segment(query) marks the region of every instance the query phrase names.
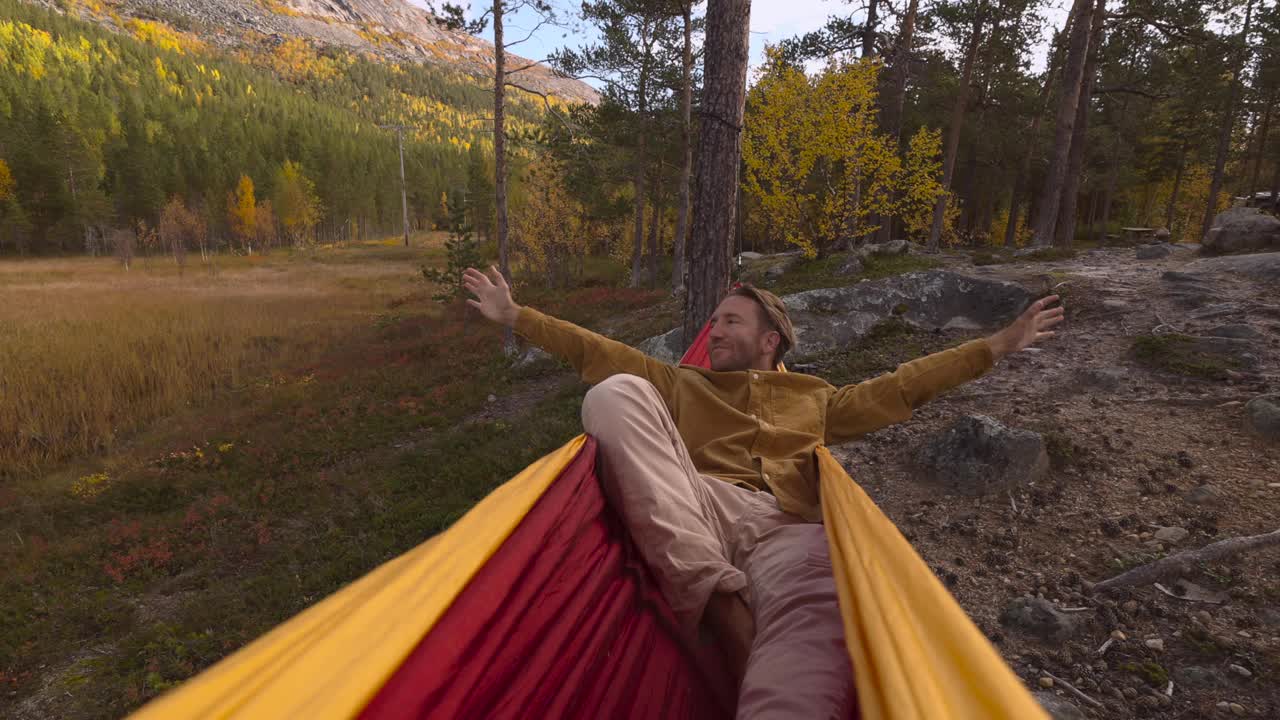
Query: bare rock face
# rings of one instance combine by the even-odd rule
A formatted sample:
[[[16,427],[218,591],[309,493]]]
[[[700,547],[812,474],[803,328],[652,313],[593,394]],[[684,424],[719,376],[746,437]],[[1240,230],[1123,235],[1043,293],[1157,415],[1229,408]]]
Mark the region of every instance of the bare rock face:
[[[797,333],[797,346],[790,357],[800,359],[855,342],[882,320],[894,317],[921,328],[976,329],[997,328],[1011,321],[1032,301],[1033,295],[1020,285],[1003,281],[974,278],[948,271],[936,270],[912,273],[842,287],[811,290],[782,297]],[[674,363],[683,353],[678,329],[643,341],[638,347],[655,358]]]
[[[1045,445],[1039,433],[1008,427],[989,417],[981,415],[969,415],[963,417],[949,429],[929,440],[917,453],[917,461],[923,470],[921,480],[939,485],[946,491],[964,495],[977,496],[1009,491],[1043,477],[1048,472],[1049,462]]]
[[[1272,251],[1280,250],[1280,218],[1261,212],[1258,208],[1236,207],[1221,212],[1215,217],[1212,227],[1202,241],[1202,253],[1216,255],[1243,252]]]
[[[1003,281],[973,278],[953,272],[937,270],[911,273],[874,281],[867,281],[844,287],[812,290],[783,297],[796,330],[798,357],[809,356],[828,349],[841,347],[859,339],[880,321],[895,316],[910,324],[927,329],[944,328],[978,329],[999,327],[1015,318],[1033,299],[1032,294],[1020,285]]]
[[[245,30],[277,38],[300,37],[323,45],[370,53],[402,62],[419,62],[441,65],[479,76],[491,76],[493,64],[493,44],[467,33],[444,28],[429,11],[403,0],[279,0],[276,11],[256,0],[122,0],[111,8],[125,16],[154,18],[158,14],[187,19],[201,28],[201,34],[227,45],[235,45]],[[598,103],[598,91],[581,81],[558,77],[547,67],[510,54],[506,64],[511,68],[530,66],[516,77],[522,85],[574,102]]]
[[[1252,254],[1219,257],[1197,260],[1183,267],[1185,274],[1201,275],[1210,272],[1223,272],[1244,275],[1253,279],[1268,282],[1280,282],[1280,253],[1256,253]]]

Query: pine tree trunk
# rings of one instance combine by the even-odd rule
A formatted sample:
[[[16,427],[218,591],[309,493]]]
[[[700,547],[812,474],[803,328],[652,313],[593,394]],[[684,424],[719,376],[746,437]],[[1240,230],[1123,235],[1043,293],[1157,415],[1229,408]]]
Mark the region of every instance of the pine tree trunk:
[[[1096,0],[1096,6],[1093,12],[1089,47],[1084,68],[1072,137],[1054,244],[1060,247],[1069,247],[1073,244],[1077,215],[1078,194],[1088,139],[1087,135],[1093,88],[1095,83],[1097,60],[1103,40],[1105,11],[1105,0]]]
[[[682,162],[678,184],[678,202],[675,232],[671,286],[674,295],[685,290],[685,254],[690,198],[690,178],[692,170],[692,76],[693,64],[691,2],[686,2],[682,9],[683,27],[682,75],[681,86],[681,126]]]
[[[1170,230],[1172,235],[1175,208],[1185,168],[1185,161],[1188,148],[1185,140],[1181,146],[1179,156],[1174,182],[1166,207],[1165,216],[1165,228]]]
[[[868,0],[868,9],[863,31],[861,54],[861,58],[870,58],[876,55],[875,43],[877,36],[877,27],[878,23],[877,12],[877,0]]]
[[[1234,68],[1234,77],[1231,82],[1226,105],[1221,122],[1216,153],[1216,159],[1199,238],[1203,239],[1209,232],[1216,214],[1216,199],[1222,187],[1223,176],[1231,139],[1232,131],[1235,122],[1236,106],[1241,86],[1240,77],[1245,66],[1248,55],[1247,41],[1252,17],[1253,0],[1248,1],[1241,37],[1242,47],[1239,58]]]
[[[1038,215],[1033,228],[1032,243],[1039,246],[1047,246],[1053,238],[1067,172],[1068,156],[1075,123],[1077,107],[1088,53],[1093,11],[1092,0],[1076,0],[1072,10],[1073,22],[1063,79],[1062,92],[1058,109],[1052,155],[1038,206]]]
[[[507,160],[505,152],[505,59],[503,13],[503,0],[493,0],[493,22],[495,55],[494,116],[495,190],[496,229],[499,255],[499,271],[509,284],[512,280],[509,263],[507,189]],[[509,355],[514,353],[515,348],[514,335],[510,327],[504,330],[504,351]]]
[[[1267,147],[1267,142],[1270,129],[1270,123],[1276,99],[1276,94],[1274,90],[1267,99],[1260,131],[1257,151],[1254,158],[1253,166],[1247,190],[1250,197],[1258,191],[1258,184],[1261,168]]]
[[[1119,137],[1119,123],[1117,123],[1117,134],[1114,142],[1111,155],[1111,166],[1106,190],[1103,198],[1101,218],[1100,237],[1095,239],[1100,242],[1104,240],[1109,226],[1112,202],[1118,182],[1119,170],[1120,165],[1118,155],[1120,142]],[[1125,106],[1122,102],[1121,111],[1121,119],[1123,117]]]
[[[978,50],[980,46],[986,11],[986,0],[981,0],[977,9],[962,67],[961,78],[951,116],[944,152],[942,186],[944,193],[936,200],[927,248],[928,252],[937,252],[942,234],[963,121],[968,102],[969,90]]]
[[[651,209],[648,243],[648,271],[647,286],[651,289],[656,289],[658,284],[658,271],[661,254],[660,239],[661,198],[659,193],[654,193]]]
[[[634,217],[632,267],[630,286],[637,289],[643,282],[644,215],[647,200],[646,196],[648,135],[647,108],[647,89],[649,70],[650,43],[644,42],[644,56],[639,73],[637,88],[637,103],[639,127],[635,174],[633,181],[634,191]]]
[[[1032,117],[1028,130],[1026,148],[1011,187],[1009,215],[1004,237],[1004,245],[1008,248],[1016,247],[1018,229],[1023,198],[1030,173],[1038,132],[1044,116],[1048,110],[1052,87],[1061,59],[1061,52],[1054,54],[1046,71],[1045,79],[1038,97],[1040,108]],[[1069,31],[1071,19],[1069,18],[1062,32]]]
[[[709,0],[706,15],[704,83],[700,130],[700,156],[695,175],[691,234],[686,250],[689,272],[689,291],[685,302],[683,323],[685,344],[690,343],[713,312],[727,286],[730,275],[731,244],[735,233],[741,151],[741,136],[748,64],[750,0]]]
[[[631,273],[629,286],[633,288],[640,287],[642,280],[644,240],[644,210],[646,205],[645,188],[645,173],[644,161],[646,140],[643,131],[640,135],[635,172],[633,179],[634,194],[633,221],[631,267]]]
[[[883,124],[887,132],[893,139],[896,147],[901,148],[901,129],[907,82],[909,77],[909,66],[919,0],[910,0],[899,33],[899,39],[894,51],[892,67],[891,95],[882,112]],[[891,240],[895,218],[889,216],[881,218],[881,225],[876,238],[882,243]]]

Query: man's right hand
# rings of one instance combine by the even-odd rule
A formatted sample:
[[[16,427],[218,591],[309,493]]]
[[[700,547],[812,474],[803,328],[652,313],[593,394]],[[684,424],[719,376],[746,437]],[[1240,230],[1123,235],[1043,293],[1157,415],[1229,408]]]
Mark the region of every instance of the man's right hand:
[[[505,279],[497,269],[491,266],[487,274],[473,268],[465,269],[463,276],[463,284],[466,290],[473,294],[477,299],[467,299],[468,305],[476,308],[488,319],[513,328],[521,308],[512,299],[510,289]]]

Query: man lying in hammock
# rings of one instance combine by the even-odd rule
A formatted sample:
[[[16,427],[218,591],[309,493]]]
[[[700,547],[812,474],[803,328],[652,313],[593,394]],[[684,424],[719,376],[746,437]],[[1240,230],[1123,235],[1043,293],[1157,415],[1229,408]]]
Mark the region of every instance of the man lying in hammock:
[[[1003,356],[1054,334],[1049,329],[1062,320],[1062,307],[1046,309],[1058,296],[1035,301],[1012,325],[993,335],[901,365],[895,372],[840,389],[810,375],[774,371],[796,339],[782,300],[766,291],[746,285],[731,290],[713,314],[709,337],[710,369],[666,364],[624,344],[516,304],[503,277],[491,268],[488,274],[468,268],[463,279],[472,307],[572,365],[592,387],[582,407],[583,429],[597,440],[603,488],[624,521],[689,638],[704,620],[721,643],[739,686],[739,718],[846,718],[854,704],[852,678],[821,513],[814,450],[820,444],[837,444],[909,418],[913,409],[939,393],[983,375]]]

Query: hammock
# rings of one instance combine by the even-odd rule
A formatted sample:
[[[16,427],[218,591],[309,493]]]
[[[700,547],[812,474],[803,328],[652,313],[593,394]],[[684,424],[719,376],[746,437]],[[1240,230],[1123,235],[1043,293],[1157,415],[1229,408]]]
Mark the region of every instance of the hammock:
[[[379,567],[139,710],[134,718],[435,718],[732,719],[735,701],[714,646],[682,646],[673,616],[617,517],[607,505],[595,475],[595,440],[581,435],[536,462],[490,494],[448,530]],[[1048,720],[1048,716],[897,529],[822,446],[817,452],[823,512],[861,717],[865,720]],[[681,362],[708,366],[706,326]]]

